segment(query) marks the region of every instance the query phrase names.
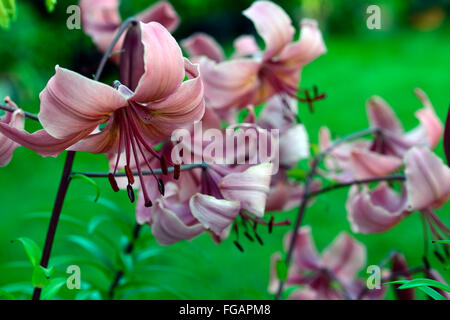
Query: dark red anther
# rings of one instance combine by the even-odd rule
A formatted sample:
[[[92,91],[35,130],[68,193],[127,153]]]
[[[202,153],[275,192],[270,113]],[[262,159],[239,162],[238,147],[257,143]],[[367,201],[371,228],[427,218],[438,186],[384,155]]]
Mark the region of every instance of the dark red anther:
[[[162,196],[164,196],[165,192],[165,187],[163,182],[161,178],[158,178],[158,185],[159,191]]]
[[[134,191],[131,185],[129,183],[127,186],[127,190],[128,196],[132,204],[133,202],[134,204],[135,198]]]
[[[181,168],[179,164],[175,164],[174,167],[174,179],[177,180],[179,179]]]
[[[113,174],[111,173],[108,174],[108,179],[114,192],[118,192],[119,190],[119,186],[118,188],[117,182]]]
[[[424,263],[426,269],[429,270],[430,268],[430,264],[427,257],[425,256],[423,256],[422,259]]]
[[[232,242],[236,245],[235,246],[240,250],[238,251],[244,252],[244,249],[243,248],[238,241],[235,240],[235,241]]]
[[[305,92],[305,96],[310,112],[313,113],[314,111],[314,107],[312,101],[313,101],[310,97],[309,92],[306,88]]]
[[[254,241],[253,237],[246,231],[245,230],[244,234],[252,243]]]
[[[161,169],[163,174],[166,175],[168,174],[167,160],[166,159],[163,155],[160,160]]]
[[[269,233],[272,233],[273,229],[274,221],[274,216],[272,216],[270,220],[268,225],[268,229]]]
[[[152,205],[153,205],[151,200],[149,198],[148,202],[145,203],[145,207],[152,207]]]
[[[259,235],[255,232],[255,236],[260,245],[264,245],[264,244],[262,240]]]
[[[128,179],[129,184],[134,184],[134,177],[132,172],[128,165],[125,165],[125,172]]]

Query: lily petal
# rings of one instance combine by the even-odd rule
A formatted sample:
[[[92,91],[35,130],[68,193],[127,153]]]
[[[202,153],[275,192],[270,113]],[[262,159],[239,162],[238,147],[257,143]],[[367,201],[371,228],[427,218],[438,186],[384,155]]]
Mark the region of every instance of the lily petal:
[[[393,110],[387,103],[387,102],[380,97],[374,96],[369,99],[366,103],[369,122],[372,127],[377,127],[381,129],[386,130],[400,134],[404,133],[403,132],[403,128],[398,118],[395,114]]]
[[[112,120],[103,130],[97,133],[91,133],[90,135],[68,148],[68,150],[85,152],[101,154],[106,153],[104,154],[112,153],[110,152],[116,153],[118,148],[119,136],[120,133],[118,125]]]
[[[160,23],[163,26],[170,32],[175,30],[179,24],[180,20],[178,14],[170,3],[166,1],[161,1],[156,3],[137,15],[136,17],[138,21],[142,21],[143,23],[156,22]]]
[[[220,62],[224,60],[225,56],[223,51],[221,47],[214,38],[207,34],[203,33],[197,33],[184,40],[181,43],[184,49],[186,50],[190,57],[196,57],[205,56],[210,59],[216,62]]]
[[[299,229],[294,248],[293,257],[295,265],[298,271],[311,270],[318,270],[320,267],[320,259],[316,247],[312,238],[311,232],[311,228],[309,226],[305,226]],[[291,240],[292,233],[288,233],[284,239],[284,247],[287,248]]]
[[[407,152],[404,159],[405,165],[406,187],[408,195],[408,210],[410,211],[427,209],[433,207],[440,207],[447,200],[450,195],[450,168],[445,165],[441,159],[431,152],[428,148],[422,147],[414,147]]]
[[[295,30],[292,25],[291,20],[281,7],[269,1],[256,1],[247,9],[242,13],[247,17],[252,20],[259,35],[263,38],[266,45],[263,55],[263,60],[268,60],[280,53],[285,46],[292,41]]]
[[[322,252],[322,264],[331,270],[338,279],[347,280],[353,280],[359,271],[365,266],[366,260],[366,249],[363,244],[355,240],[345,232],[341,232],[329,246]]]
[[[240,209],[240,203],[236,201],[231,201],[220,199],[207,195],[197,193],[190,198],[189,205],[192,215],[205,227],[203,228],[210,230],[215,233],[218,237],[222,237],[223,233],[227,230],[239,213]]]
[[[351,187],[346,205],[348,216],[353,232],[366,234],[373,233],[379,233],[387,231],[396,225],[404,218],[407,213],[405,212],[406,206],[406,194],[400,195],[390,188],[387,183],[381,183],[371,192],[365,185],[360,192],[358,185]]]
[[[181,50],[173,36],[160,24],[156,22],[151,22],[147,24],[140,22],[142,42],[144,46],[144,70],[138,84],[134,94],[131,99],[141,103],[145,103],[168,97],[172,93],[180,86],[185,76],[184,69],[184,62]]]
[[[6,166],[10,161],[12,157],[14,151],[19,145],[13,140],[1,134],[0,135],[0,167]],[[23,111],[20,109],[18,109],[13,112],[8,112],[0,121],[1,123],[20,130],[24,128],[25,118]],[[14,103],[8,103],[10,98],[5,98],[6,103],[11,106]]]
[[[236,38],[233,44],[235,51],[235,55],[234,53],[233,58],[245,57],[246,56],[253,55],[259,52],[261,50],[260,49],[255,39],[252,35],[243,35],[237,38]]]
[[[225,176],[219,183],[219,188],[225,199],[241,202],[241,207],[261,218],[264,214],[266,201],[270,188],[269,189],[272,170],[272,163],[263,163],[251,167],[241,173],[232,173]]]
[[[402,165],[402,161],[400,158],[393,156],[385,155],[369,151],[370,150],[354,150],[351,152],[350,163],[351,167],[356,179],[365,179],[374,177],[378,177],[387,175],[397,170]]]
[[[289,129],[280,136],[279,146],[280,154],[280,163],[287,166],[291,165],[295,165],[299,160],[307,158],[310,156],[310,151],[309,140],[307,132],[303,124],[299,124]]]
[[[41,105],[40,108],[39,119],[46,131],[55,138],[62,139],[67,138],[85,130],[93,131],[96,127],[110,117],[111,113],[116,110],[127,105],[127,101],[124,96],[114,89],[100,82],[89,79],[69,70],[56,66],[56,73],[49,81],[47,85],[40,94]]]

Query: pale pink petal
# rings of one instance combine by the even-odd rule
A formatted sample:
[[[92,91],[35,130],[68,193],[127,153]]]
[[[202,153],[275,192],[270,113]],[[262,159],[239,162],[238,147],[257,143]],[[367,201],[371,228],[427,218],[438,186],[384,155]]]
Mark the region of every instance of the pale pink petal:
[[[295,122],[295,118],[298,113],[298,101],[294,98],[288,96],[282,95],[276,95],[270,98],[265,108],[260,113],[258,121],[258,125],[265,129],[278,129],[283,132],[288,128],[292,127]]]
[[[180,20],[178,14],[170,3],[166,1],[159,1],[142,12],[137,15],[136,19],[145,23],[153,22],[157,22],[164,26],[170,33],[175,30],[179,24]]]
[[[93,41],[102,52],[106,51],[106,49],[110,44],[115,34],[121,23],[121,20],[118,8],[119,4],[119,0],[80,0],[79,4],[81,11],[81,16],[83,31],[87,34],[91,36]],[[115,49],[120,49],[121,45],[116,43]]]
[[[292,41],[295,30],[292,25],[291,20],[281,7],[269,1],[256,1],[247,9],[242,13],[247,17],[252,20],[259,35],[264,39],[266,46],[263,55],[263,59],[266,60],[270,59],[280,53],[285,46]]]
[[[192,215],[203,225],[205,229],[210,230],[221,238],[225,231],[227,230],[239,213],[240,209],[240,203],[235,201],[230,201],[213,197],[205,194],[197,193],[191,197],[189,204]]]
[[[408,210],[412,211],[417,210],[421,210],[433,207],[438,207],[445,203],[450,195],[450,168],[445,165],[441,159],[431,152],[428,148],[422,147],[414,147],[407,152],[404,159],[405,165],[406,187],[408,195]]]
[[[262,217],[264,215],[265,205],[269,189],[272,170],[272,163],[263,163],[251,167],[241,173],[233,173],[225,176],[219,183],[219,188],[225,199],[233,201],[239,201],[242,207],[258,217]]]
[[[297,183],[286,181],[279,181],[276,185],[271,187],[266,203],[266,211],[283,211],[290,210],[300,205],[301,200],[303,199],[304,193],[304,186]],[[320,180],[315,180],[312,184],[311,191],[317,191],[321,185]],[[312,203],[313,199],[308,201],[308,205]]]
[[[224,60],[225,56],[223,51],[221,47],[216,41],[216,40],[209,35],[204,33],[197,33],[182,41],[181,43],[184,49],[186,50],[190,57],[197,57],[204,56],[216,62],[220,62]]]
[[[54,137],[59,139],[66,138],[85,130],[93,131],[97,126],[106,120],[111,116],[112,112],[127,105],[125,97],[116,90],[102,83],[89,79],[69,70],[56,66],[56,73],[49,81],[47,85],[40,94],[41,105],[40,108],[39,119],[46,131]]]
[[[371,192],[367,187],[363,187],[360,191],[358,186],[352,186],[350,190],[346,206],[349,221],[353,232],[366,234],[371,233],[379,233],[387,231],[399,223],[406,216],[406,198],[405,194],[401,195],[397,193],[389,187],[387,183],[381,183]]]
[[[259,83],[257,76],[260,66],[259,62],[249,59],[239,59],[227,61],[218,64],[211,60],[204,57],[199,61],[202,78],[205,88],[205,95],[209,107],[214,108],[223,108],[235,106],[247,106],[250,98],[258,87]]]
[[[304,288],[294,290],[289,296],[288,300],[319,300],[318,292],[315,290],[308,287],[304,287]]]
[[[293,68],[299,68],[307,64],[326,52],[326,47],[321,32],[318,27],[317,21],[310,19],[303,19],[300,24],[301,29],[300,40],[292,44],[288,44],[284,50],[280,53],[279,61],[283,62],[284,64]]]
[[[237,38],[236,38],[234,42],[233,43],[234,48],[236,52],[233,56],[233,58],[237,58],[242,57],[249,56],[259,52],[261,50],[260,49],[255,39],[252,35],[243,35]]]
[[[297,270],[301,272],[305,270],[318,270],[320,267],[320,259],[311,234],[311,228],[308,226],[303,226],[298,232],[295,244],[294,243],[293,259]],[[292,231],[285,236],[284,241],[284,247],[287,249],[290,242],[292,238]]]
[[[159,244],[164,245],[169,245],[179,241],[192,239],[200,234],[205,230],[200,223],[195,223],[187,224],[173,211],[164,207],[162,200],[157,200],[152,208],[152,231],[153,235]],[[187,204],[180,204],[178,209],[181,211],[185,211],[184,215],[188,215],[189,207]]]
[[[151,22],[147,24],[140,23],[142,42],[144,46],[144,71],[140,79],[134,94],[131,99],[141,103],[145,103],[168,97],[172,93],[180,86],[185,76],[184,67],[184,62],[181,50],[173,36],[160,24],[156,22]]]
[[[369,178],[385,176],[395,171],[400,168],[402,164],[402,160],[398,157],[380,154],[367,150],[353,150],[351,153],[350,162],[352,170],[356,179],[365,179]]]
[[[307,132],[303,124],[299,124],[289,129],[280,136],[279,146],[280,156],[280,164],[288,166],[292,165],[296,165],[299,160],[307,158],[310,156],[310,151],[309,140]]]
[[[374,96],[367,101],[367,111],[370,125],[385,130],[400,134],[403,133],[403,128],[399,120],[395,114],[392,108],[380,97]]]
[[[90,132],[90,130],[85,130],[64,139],[57,139],[48,134],[45,130],[40,130],[31,134],[23,130],[20,130],[0,122],[0,133],[1,133],[23,146],[32,150],[45,157],[50,156],[55,157],[63,151],[87,136]]]
[[[85,152],[101,154],[113,153],[117,153],[120,133],[118,125],[114,121],[110,121],[106,127],[101,131],[97,133],[91,133],[90,135],[68,148],[68,150]]]
[[[166,98],[150,103],[145,106],[136,106],[135,110],[139,116],[142,123],[145,128],[144,134],[151,139],[166,137],[171,135],[174,130],[182,127],[186,127],[201,119],[205,111],[204,95],[203,94],[204,90],[197,64],[191,64],[187,59],[185,60],[186,72],[190,79],[182,83],[178,89]]]
[[[345,280],[350,279],[348,280],[354,279],[357,274],[366,264],[366,249],[364,245],[354,239],[345,232],[341,232],[329,246],[322,252],[322,264],[326,267],[339,279]]]
[[[0,133],[0,167],[6,166],[11,160],[14,150],[20,145],[15,142],[9,138],[5,136]],[[1,123],[9,126],[16,129],[21,130],[24,128],[25,118],[23,111],[20,109],[18,109],[13,112],[8,112],[0,121]],[[7,105],[11,106],[13,104],[12,101],[9,103],[9,98],[6,98]]]

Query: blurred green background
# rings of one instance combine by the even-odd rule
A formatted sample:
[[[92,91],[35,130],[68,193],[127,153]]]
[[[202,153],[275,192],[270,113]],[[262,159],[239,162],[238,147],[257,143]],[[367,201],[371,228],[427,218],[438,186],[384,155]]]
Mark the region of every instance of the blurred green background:
[[[288,12],[295,24],[303,17],[313,17],[320,21],[329,52],[303,69],[301,86],[306,88],[316,85],[327,94],[327,99],[318,103],[313,115],[303,105],[300,114],[308,129],[312,142],[317,142],[317,130],[322,125],[326,125],[338,136],[367,127],[365,100],[376,93],[391,103],[407,130],[418,124],[413,112],[422,106],[412,92],[418,86],[427,92],[440,118],[444,122],[450,101],[450,48],[449,1],[419,1],[287,0],[277,2]],[[127,267],[126,284],[119,288],[117,297],[130,298],[256,299],[272,297],[267,292],[270,256],[281,249],[283,235],[288,231],[288,227],[277,227],[271,235],[261,229],[264,246],[242,239],[245,253],[238,252],[231,238],[216,246],[206,233],[191,242],[184,242],[168,247],[159,247],[151,237],[148,226],[144,226],[134,257],[143,261],[131,265],[130,258],[119,255],[124,245],[124,228],[130,233],[133,227],[134,211],[124,192],[114,194],[106,179],[97,181],[101,189],[101,198],[97,204],[93,202],[95,191],[79,180],[71,184],[58,230],[50,264],[55,264],[57,276],[65,276],[66,267],[71,264],[81,265],[82,291],[63,288],[58,296],[62,298],[105,298],[116,269]],[[39,93],[53,74],[56,63],[89,76],[94,73],[101,56],[82,30],[67,30],[66,23],[66,7],[77,2],[59,0],[53,13],[46,12],[44,1],[19,1],[16,19],[7,30],[0,29],[0,97],[10,95],[24,110],[37,113],[39,109]],[[8,166],[0,169],[0,286],[24,299],[31,290],[31,268],[20,245],[9,241],[23,236],[32,238],[42,247],[65,156],[44,159],[28,149],[19,148]],[[229,52],[233,38],[243,33],[254,33],[253,26],[241,13],[252,1],[228,1],[179,0],[171,2],[181,17],[181,23],[174,35],[179,41],[196,31],[205,31],[217,38]],[[390,232],[378,235],[355,235],[368,247],[368,264],[377,264],[393,247],[404,252],[411,265],[421,264],[423,249],[422,229],[419,214],[413,214]],[[317,247],[321,251],[342,230],[350,231],[345,209],[347,190],[340,190],[319,198],[307,212],[305,223],[311,225]],[[106,158],[102,155],[76,154],[75,171],[104,171],[108,169]],[[367,30],[365,10],[369,4],[378,4],[382,9],[382,30]],[[137,13],[155,1],[121,1],[122,18]],[[103,81],[109,83],[117,77],[116,66],[108,65]],[[449,205],[438,212],[445,223],[450,224]],[[443,271],[439,260],[432,258],[431,263],[449,279],[449,271]],[[296,210],[276,215],[277,219],[293,218]],[[26,127],[30,132],[39,129],[38,124],[28,121]],[[111,266],[102,272],[96,263]],[[442,143],[435,150],[443,156]],[[83,237],[83,247],[77,237]],[[96,244],[104,256],[96,251]],[[94,217],[110,217],[104,220]]]

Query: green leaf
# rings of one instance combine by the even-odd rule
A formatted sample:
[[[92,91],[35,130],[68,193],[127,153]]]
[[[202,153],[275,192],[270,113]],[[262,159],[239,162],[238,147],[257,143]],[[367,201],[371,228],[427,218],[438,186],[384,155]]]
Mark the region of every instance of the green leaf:
[[[49,283],[50,279],[54,272],[54,268],[53,267],[47,268],[45,268],[39,265],[38,265],[34,267],[32,275],[32,283],[34,287],[42,288],[46,287]]]
[[[24,237],[22,237],[12,241],[13,242],[21,242],[25,250],[27,256],[32,265],[33,266],[37,266],[41,257],[41,250],[39,247],[32,239]]]
[[[94,188],[96,192],[96,196],[94,200],[94,202],[97,202],[100,196],[100,189],[96,182],[93,179],[82,174],[72,174],[71,177],[71,179],[76,180],[81,180],[89,184]],[[55,2],[56,4],[56,1]]]
[[[81,247],[91,254],[96,258],[103,262],[108,268],[113,269],[113,265],[110,260],[104,253],[102,249],[96,244],[92,241],[86,238],[80,236],[74,235],[69,235],[68,237],[67,235],[67,240]]]
[[[45,4],[48,12],[50,12],[50,13],[54,11],[57,1],[58,0],[45,0]]]
[[[416,288],[422,291],[429,296],[435,300],[448,300],[438,292],[435,290],[429,287],[425,286],[420,286]]]
[[[445,291],[450,292],[450,286],[435,280],[423,278],[417,278],[419,279],[414,279],[409,281],[405,283],[398,288],[402,289],[406,289],[418,287],[422,286],[426,286],[438,288]]]
[[[288,176],[294,178],[294,179],[302,181],[306,179],[307,173],[306,171],[300,168],[294,168],[287,171]]]
[[[450,240],[433,240],[433,243],[444,244],[450,244]]]
[[[287,278],[288,273],[288,269],[286,264],[284,260],[277,260],[276,263],[275,268],[276,266],[276,272],[277,276],[280,281],[285,281]]]
[[[56,278],[51,280],[46,287],[42,290],[42,294],[41,299],[44,300],[49,300],[53,298],[60,290],[65,284],[66,286],[66,279],[61,277],[62,278]]]
[[[13,294],[9,293],[6,291],[0,289],[0,300],[16,300],[15,296]]]
[[[16,15],[16,11],[15,0],[0,0],[0,26],[4,28],[9,28],[10,22],[14,19]]]
[[[59,220],[61,222],[62,222],[81,228],[85,229],[85,224],[86,223],[81,220],[67,215],[61,214]],[[25,216],[25,220],[40,219],[49,219],[51,215],[51,212],[34,212],[30,213]]]

